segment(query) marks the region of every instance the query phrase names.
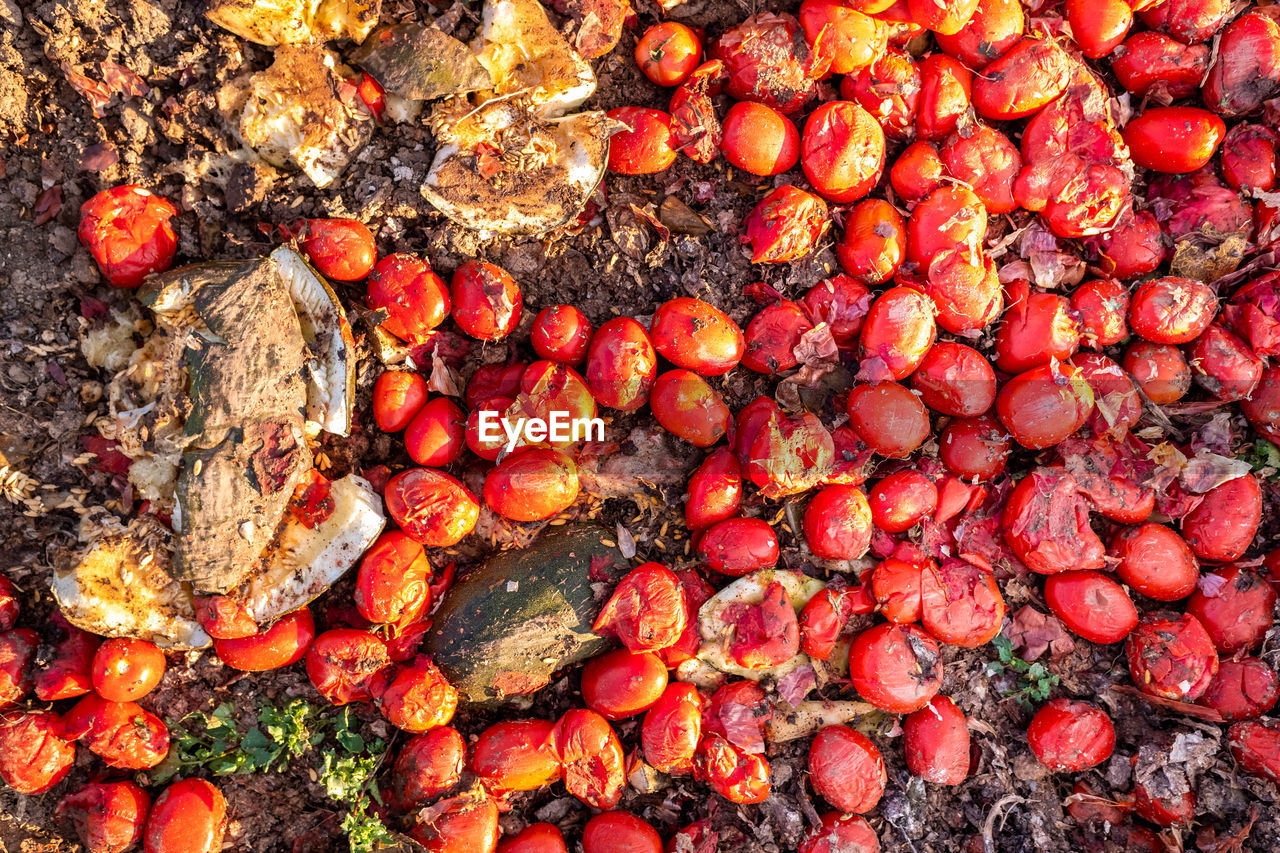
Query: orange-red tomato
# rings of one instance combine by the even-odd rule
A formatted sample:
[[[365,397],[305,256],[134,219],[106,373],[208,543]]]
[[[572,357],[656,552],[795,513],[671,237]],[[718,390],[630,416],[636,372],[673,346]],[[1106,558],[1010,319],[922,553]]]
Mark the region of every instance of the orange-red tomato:
[[[682,584],[671,570],[657,563],[647,562],[633,569],[619,582],[612,595],[602,608],[592,628],[598,633],[613,633],[632,652],[656,651],[675,644],[683,633],[688,619]]]
[[[1280,726],[1273,721],[1248,721],[1235,724],[1228,730],[1228,741],[1233,756],[1243,769],[1256,776],[1269,780],[1274,783],[1280,782]]]
[[[135,846],[142,838],[151,800],[146,791],[132,781],[90,783],[77,791],[67,795],[58,803],[57,814],[71,820],[88,853],[120,853]]]
[[[105,761],[108,766],[126,769],[147,769],[160,763],[166,756],[169,746],[169,733],[163,721],[134,702],[111,702],[92,693],[80,699],[64,717],[65,736],[70,739],[86,738],[86,746]]]
[[[147,820],[144,838],[144,853],[216,853],[221,849],[227,825],[227,812],[225,799],[218,788],[203,779],[189,778],[172,783],[156,800]]]
[[[862,590],[836,591],[824,589],[805,604],[798,618],[800,650],[812,658],[825,661],[830,658],[848,619],[857,609],[857,594]]]
[[[829,74],[853,74],[870,65],[886,48],[886,29],[873,18],[836,0],[805,0],[801,4],[798,17],[806,39],[815,53],[830,58]]]
[[[406,625],[420,618],[432,602],[429,584],[431,568],[422,546],[401,531],[393,530],[384,533],[364,554],[359,567],[354,598],[355,605],[363,617],[374,623]]]
[[[925,629],[940,642],[970,648],[984,645],[999,633],[1006,607],[993,573],[960,559],[946,558],[939,565],[931,563],[924,567],[921,576],[921,622]]]
[[[745,351],[741,362],[744,367],[760,373],[779,373],[795,367],[799,362],[796,351],[806,333],[812,331],[812,325],[800,305],[790,300],[784,300],[765,307],[751,319],[745,331]]]
[[[372,411],[376,423],[382,431],[392,433],[404,430],[426,403],[428,396],[427,383],[420,375],[406,371],[385,371],[376,381],[373,392]]]
[[[664,171],[674,163],[677,153],[677,141],[674,135],[670,114],[659,110],[634,106],[611,109],[607,115],[627,128],[610,138],[608,168],[613,172],[626,175],[640,175]]]
[[[934,259],[945,252],[958,247],[981,247],[987,230],[987,212],[980,198],[970,190],[963,187],[944,185],[931,190],[913,211],[907,223],[907,258],[926,271]]]
[[[1098,349],[1118,343],[1128,336],[1127,316],[1130,298],[1127,288],[1113,277],[1089,280],[1078,286],[1070,297],[1070,307],[1079,318],[1079,328],[1082,342]]]
[[[874,118],[858,104],[850,101],[831,101],[821,105],[811,113],[805,124],[801,142],[801,164],[805,175],[820,196],[835,203],[849,203],[864,197],[879,180],[885,161],[885,140],[883,131]]]
[[[736,577],[748,574],[759,569],[772,567],[778,561],[779,549],[777,535],[765,520],[758,518],[738,517],[719,522],[707,529],[699,539],[697,545],[697,552],[708,568],[719,573]]]
[[[19,702],[32,688],[32,667],[40,641],[39,636],[33,629],[21,628],[0,633],[0,711]]]
[[[742,361],[745,348],[744,334],[735,322],[723,312],[702,300],[686,297],[679,297],[663,303],[654,313],[650,328],[653,346],[658,353],[678,367],[688,369],[707,377],[726,374]]]
[[[1208,633],[1218,651],[1228,655],[1242,650],[1249,651],[1261,644],[1273,623],[1272,615],[1277,598],[1277,591],[1252,570],[1229,565],[1200,577],[1196,590],[1187,601],[1186,612],[1196,617]]]
[[[701,63],[702,48],[701,41],[696,32],[686,25],[671,21],[665,21],[648,28],[637,41],[634,54],[638,66],[648,79],[658,86],[676,86],[683,82]]]
[[[1010,437],[998,420],[988,415],[972,418],[953,418],[942,430],[939,439],[939,458],[949,471],[965,479],[981,481],[993,478],[1004,470],[1011,443]]]
[[[935,33],[934,37],[940,48],[972,69],[981,70],[1008,51],[1022,36],[1025,28],[1023,6],[1018,0],[980,0],[976,9],[965,25],[953,35]]]
[[[702,640],[697,627],[699,609],[716,591],[701,575],[696,569],[684,569],[676,572],[685,596],[686,626],[677,642],[657,652],[667,667],[673,669],[696,656],[700,649]]]
[[[687,683],[674,682],[668,684],[659,700],[645,713],[641,729],[641,744],[646,762],[661,772],[670,773],[688,773],[693,771],[696,748],[701,739],[702,718],[705,701],[695,686]]]
[[[1070,365],[1047,364],[1033,368],[1010,379],[999,391],[996,401],[996,410],[1000,420],[1014,440],[1029,449],[1041,449],[1057,444],[1080,428],[1093,411],[1094,396],[1080,369]]]
[[[988,412],[996,397],[996,378],[990,362],[978,351],[964,344],[948,341],[939,341],[930,348],[910,378],[911,387],[918,393],[923,403],[931,409],[945,415],[972,418]]]
[[[102,639],[70,624],[56,607],[47,618],[44,634],[44,644],[52,648],[52,654],[49,660],[38,661],[33,677],[35,695],[42,701],[53,701],[81,696],[92,689],[92,660]]]
[[[535,316],[530,335],[530,343],[540,358],[573,366],[581,363],[586,357],[593,331],[590,321],[575,306],[562,304],[546,307]]]
[[[485,503],[501,516],[517,521],[538,521],[552,517],[572,505],[580,492],[576,465],[570,457],[558,450],[547,448],[529,448],[517,452],[504,459],[486,475],[483,492]]]
[[[466,744],[457,729],[445,725],[414,736],[407,741],[395,759],[393,770],[393,790],[396,806],[411,811],[450,791],[460,781],[466,757]]]
[[[855,386],[848,396],[847,409],[850,420],[849,425],[873,451],[891,458],[904,458],[916,450],[930,434],[930,423],[927,410],[919,398],[903,385],[895,382],[878,382]]]
[[[890,184],[895,193],[910,207],[914,207],[943,183],[948,173],[939,151],[932,141],[922,140],[912,143],[898,156],[890,170]]]
[[[540,426],[536,431],[532,424],[526,424],[516,444],[517,448],[534,444],[544,444],[557,448],[565,448],[586,439],[581,428],[574,428],[575,421],[594,418],[597,413],[596,401],[583,378],[572,367],[543,360],[532,363],[521,377],[520,388],[522,396],[517,397],[515,407],[505,415],[508,421],[518,425],[521,419],[531,419],[548,425],[547,434],[543,437]]]
[[[377,705],[386,719],[399,729],[414,733],[420,733],[448,724],[452,719],[458,703],[458,693],[439,670],[425,656],[418,656],[411,665],[399,670],[386,688],[376,695]]]
[[[970,761],[970,738],[965,715],[948,696],[935,696],[926,706],[908,715],[903,724],[903,739],[906,764],[912,774],[934,784],[959,785],[968,776]]]
[[[585,372],[586,384],[595,400],[602,405],[626,411],[632,411],[646,404],[656,376],[657,366],[657,354],[648,333],[641,324],[629,317],[616,317],[603,324],[593,337],[588,350]]]
[[[465,433],[466,415],[450,398],[441,396],[431,400],[421,407],[405,430],[404,443],[409,456],[418,464],[430,467],[443,467],[454,461],[460,456],[465,445]]]
[[[319,693],[335,706],[357,701],[371,701],[387,684],[390,661],[386,645],[380,637],[367,631],[349,628],[338,628],[323,632],[315,638],[305,655],[308,676]]]
[[[134,288],[140,286],[148,274],[166,271],[172,264],[178,241],[169,220],[179,213],[170,201],[136,185],[122,185],[98,192],[81,206],[78,239],[91,253],[107,283],[115,287]]]
[[[1254,394],[1249,398],[1239,402],[1239,407],[1252,426],[1266,438],[1274,442],[1280,439],[1280,367],[1270,366],[1265,368]]]
[[[1105,548],[1089,524],[1089,505],[1074,478],[1062,468],[1041,467],[1035,469],[1017,484],[1006,502],[1001,522],[1004,538],[1017,557],[1034,572],[1050,575],[1070,569],[1095,570],[1103,568],[1105,561]],[[1044,524],[1043,519],[1053,519],[1053,524]]]
[[[240,638],[214,639],[214,648],[220,660],[227,666],[246,671],[264,671],[292,665],[305,655],[315,636],[314,620],[309,610],[303,607],[280,618],[270,627],[255,634]]]
[[[1050,39],[1027,36],[1021,39],[999,58],[989,64],[973,83],[972,97],[974,109],[981,117],[991,120],[1009,120],[1029,117],[1060,96],[1066,89],[1071,77],[1071,59],[1057,42]]]
[[[38,794],[49,790],[65,778],[72,768],[75,760],[75,746],[71,738],[64,736],[63,721],[58,715],[50,711],[33,711],[25,712],[14,710],[0,715],[0,780],[20,794]]]
[[[1115,731],[1110,717],[1094,704],[1058,697],[1043,705],[1034,716],[1028,728],[1028,740],[1033,752],[1041,763],[1054,772],[1078,772],[1097,766],[1110,757],[1115,747]]]
[[[410,468],[395,475],[386,483],[385,496],[388,513],[408,536],[429,547],[447,547],[457,543],[473,529],[478,518],[479,506],[474,496],[456,479],[442,472],[426,468]]]
[[[1133,161],[1139,166],[1156,171],[1172,173],[1186,173],[1198,170],[1210,161],[1226,133],[1226,127],[1221,118],[1203,108],[1181,107],[1150,107],[1130,121],[1122,131]]]
[[[761,496],[768,498],[775,498],[807,491],[825,480],[834,465],[835,449],[834,439],[815,414],[807,412],[794,415],[770,417],[761,424],[751,444],[747,472],[751,480],[759,487]]]
[[[716,159],[721,149],[723,135],[713,99],[721,90],[723,83],[723,62],[713,59],[698,66],[673,93],[669,105],[673,135],[679,151],[698,163],[709,163]]]
[[[829,68],[830,59],[814,56],[803,38],[800,24],[794,16],[784,13],[764,12],[754,15],[722,34],[713,47],[713,56],[723,61],[726,75],[725,91],[736,100],[763,103],[789,115],[802,109],[813,97],[816,91],[815,80]]]
[[[1142,594],[1159,601],[1175,601],[1188,597],[1195,589],[1200,574],[1195,558],[1185,540],[1170,528],[1154,523],[1148,523],[1120,530],[1111,542],[1110,555],[1115,561],[1115,573],[1128,585]]]
[[[408,834],[431,853],[495,853],[500,833],[498,803],[478,786],[459,795],[441,800],[419,811],[414,817],[414,822]]]
[[[552,739],[553,722],[539,719],[523,719],[496,723],[483,731],[473,747],[469,765],[489,790],[500,792],[535,790],[559,780],[562,775],[562,766]]]
[[[515,401],[512,397],[496,396],[477,403],[468,414],[465,430],[465,438],[468,448],[479,457],[488,461],[496,461],[503,452],[507,443],[507,438],[500,421],[511,408]],[[488,424],[483,434],[480,425],[482,414]]]
[[[644,712],[659,699],[668,682],[668,670],[659,656],[648,652],[635,653],[625,649],[618,649],[588,660],[582,672],[581,685],[583,700],[586,706],[609,720],[621,720]]]
[[[711,452],[690,478],[687,489],[687,498],[684,510],[685,525],[690,530],[700,530],[736,515],[741,501],[742,487],[741,465],[730,448],[722,447]]]
[[[367,302],[370,308],[387,311],[387,318],[380,327],[410,344],[422,343],[428,334],[448,317],[452,306],[450,295],[443,281],[424,260],[410,254],[392,254],[381,259],[369,276],[367,284]]]
[[[519,324],[523,304],[522,295],[518,284],[507,271],[489,262],[469,259],[454,271],[450,287],[454,320],[466,334],[483,341],[494,341],[507,337]]]
[[[547,823],[532,823],[520,832],[498,844],[497,853],[567,853],[567,848],[561,832],[555,825]]]
[[[733,104],[724,118],[721,151],[731,165],[758,176],[770,176],[780,174],[794,167],[800,159],[800,134],[792,121],[768,105],[747,101],[740,101]]]
[[[799,632],[797,615],[788,593],[780,582],[770,582],[760,603],[743,605],[736,617],[733,634],[727,647],[730,656],[737,665],[747,669],[764,669],[779,666],[791,660],[799,652]]]
[[[569,793],[591,808],[604,809],[613,808],[620,800],[626,784],[626,763],[620,741],[605,717],[595,711],[586,709],[570,709],[558,720],[552,732],[552,745],[562,764],[565,786]]]
[[[908,468],[897,471],[883,478],[870,490],[867,499],[873,524],[878,528],[889,533],[902,533],[913,527],[924,517],[932,515],[938,504],[938,490],[934,482],[918,470]]]
[[[1226,722],[1257,718],[1271,711],[1280,697],[1280,681],[1275,670],[1263,660],[1249,656],[1243,656],[1239,659],[1221,659],[1218,672],[1199,701],[1200,704],[1219,713]]]
[[[652,387],[649,403],[654,417],[667,431],[697,447],[709,447],[717,443],[726,433],[732,422],[732,415],[718,392],[697,373],[684,369],[673,369],[659,376]]]
[[[920,71],[910,54],[896,47],[888,47],[870,65],[854,75],[849,75],[842,80],[840,89],[842,98],[856,101],[880,123],[886,137],[897,141],[908,140],[915,132],[914,121],[922,83]]]
[[[905,251],[905,220],[895,208],[883,199],[866,199],[857,203],[846,216],[844,233],[834,249],[845,273],[858,280],[847,285],[838,283],[847,277],[837,276],[826,281],[838,284],[820,283],[810,290],[803,301],[814,323],[826,319],[838,344],[846,345],[858,334],[870,304],[869,293],[864,289],[859,290],[853,285],[884,283],[895,275],[902,262]],[[814,294],[835,291],[823,298],[834,301],[829,318],[817,316]],[[835,319],[847,315],[850,319],[839,325]],[[842,300],[837,297],[841,290],[849,291]]]
[[[838,811],[831,811],[822,815],[820,824],[810,829],[799,844],[798,853],[879,853],[880,847],[877,835],[866,819],[858,815],[843,814]]]
[[[771,794],[770,766],[766,758],[760,754],[746,752],[722,736],[712,733],[703,737],[695,757],[695,777],[707,782],[716,793],[732,802],[740,804],[754,804],[764,802]]]
[[[842,560],[859,559],[865,554],[871,542],[873,513],[868,504],[867,496],[857,486],[843,485],[830,485],[821,489],[806,506],[803,521],[803,527],[806,543],[813,554],[821,559]]]
[[[109,638],[102,643],[95,654],[92,669],[92,679],[95,692],[104,699],[115,702],[127,702],[134,701],[150,693],[159,683],[164,675],[166,664],[163,652],[152,642],[129,638]]]
[[[357,220],[344,218],[307,220],[299,239],[299,247],[318,272],[327,277],[339,281],[357,281],[369,275],[377,261],[377,250],[373,235],[365,225]]]
[[[1072,29],[1073,38],[1086,58],[1098,59],[1112,53],[1124,40],[1133,22],[1133,12],[1129,3],[1124,0],[1067,0],[1064,6],[1065,16]]]
[[[1092,570],[1063,571],[1045,579],[1044,596],[1049,609],[1073,632],[1091,642],[1102,644],[1116,643],[1127,637],[1138,624],[1138,612],[1125,589],[1108,575]]]
[[[936,327],[933,319],[934,307],[930,299],[916,290],[905,287],[893,287],[882,293],[872,304],[861,330],[860,345],[862,358],[878,358],[884,362],[894,379],[903,379],[919,367],[936,340]]]
[[[858,814],[866,812],[875,807],[883,795],[887,782],[887,774],[882,756],[876,746],[862,733],[842,725],[831,725],[820,730],[810,746],[808,762],[811,783],[817,793],[842,812]]]
[[[752,246],[752,263],[784,263],[799,259],[813,250],[830,225],[828,206],[821,198],[791,185],[782,185],[772,190],[762,199],[745,220],[741,241]]]
[[[736,415],[732,432],[732,441],[734,453],[743,467],[748,469],[752,456],[754,443],[765,426],[782,417],[780,408],[773,398],[761,395],[741,408]]]
[[[1142,401],[1135,382],[1115,361],[1100,353],[1079,353],[1070,360],[1071,365],[1080,369],[1081,375],[1092,391],[1095,399],[1104,401],[1104,408],[1096,408],[1085,423],[1090,433],[1096,435],[1123,436],[1136,426],[1142,414]]]
[[[20,611],[20,607],[17,590],[13,583],[6,577],[0,574],[0,631],[7,631],[13,628],[17,621]]]
[[[995,340],[996,366],[1005,373],[1017,374],[1054,360],[1065,361],[1075,353],[1080,339],[1080,327],[1065,297],[1053,293],[1034,291],[1029,294],[1024,302],[1010,306],[999,326]]]
[[[1218,670],[1219,659],[1209,634],[1194,615],[1164,612],[1149,612],[1142,616],[1137,627],[1126,640],[1126,653],[1132,678],[1139,689],[1153,696],[1177,700],[1194,701],[1204,693]]]
[[[918,626],[884,623],[865,630],[854,639],[849,651],[850,681],[861,697],[888,713],[909,713],[924,707],[937,693],[942,683],[943,669],[937,642]]]
[[[920,89],[915,117],[915,125],[918,136],[924,140],[941,140],[956,130],[960,119],[970,111],[973,86],[973,75],[963,64],[942,53],[932,53],[919,61]]]
[[[1165,277],[1144,281],[1133,294],[1129,307],[1129,324],[1134,333],[1148,341],[1160,344],[1183,344],[1191,342],[1209,326],[1216,312],[1216,298],[1213,289],[1197,280],[1174,277]]]
[[[662,843],[658,832],[647,822],[627,812],[606,811],[592,817],[585,826],[582,840],[584,853],[662,853]]]
[[[908,624],[919,620],[921,613],[921,583],[926,561],[905,560],[890,556],[878,564],[871,574],[870,583],[871,592],[877,607],[887,619],[895,623]]]

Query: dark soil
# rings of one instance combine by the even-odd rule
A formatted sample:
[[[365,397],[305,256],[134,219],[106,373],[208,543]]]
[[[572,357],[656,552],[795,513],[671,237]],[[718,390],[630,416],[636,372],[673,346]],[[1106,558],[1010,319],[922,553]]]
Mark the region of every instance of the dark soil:
[[[598,220],[576,234],[483,243],[431,210],[418,192],[432,155],[431,136],[422,125],[383,126],[340,182],[321,193],[303,176],[229,158],[235,147],[217,115],[214,94],[223,81],[270,64],[270,53],[204,21],[198,0],[0,0],[0,462],[0,566],[23,590],[24,624],[38,625],[51,606],[46,583],[60,550],[73,544],[80,510],[97,505],[128,511],[134,502],[121,481],[95,469],[80,440],[104,412],[103,375],[87,366],[78,349],[82,331],[132,298],[102,285],[91,259],[75,240],[79,205],[96,191],[120,183],[139,182],[174,200],[181,209],[179,262],[260,255],[271,248],[275,224],[313,216],[353,216],[370,224],[382,252],[419,252],[445,273],[470,257],[484,257],[510,270],[524,289],[526,325],[539,308],[562,301],[578,305],[597,325],[618,312],[642,317],[673,295],[701,296],[745,323],[757,308],[743,286],[762,279],[790,298],[838,269],[829,244],[799,264],[752,267],[738,239],[740,221],[769,187],[798,177],[746,182],[722,162],[700,167],[685,159],[655,179],[609,179],[607,204]],[[983,672],[993,651],[948,649],[944,689],[975,722],[973,774],[958,789],[924,785],[906,772],[892,719],[876,734],[889,767],[890,789],[871,818],[886,851],[1040,853],[1129,850],[1119,835],[1102,824],[1076,824],[1062,807],[1074,777],[1054,777],[1033,759],[1025,740],[1028,714]],[[1236,774],[1225,749],[1187,746],[1222,739],[1225,729],[1168,713],[1109,687],[1128,680],[1118,651],[1077,640],[1073,651],[1047,661],[1066,695],[1097,699],[1115,718],[1120,742],[1113,760],[1084,778],[1103,795],[1122,796],[1130,787],[1129,758],[1142,746],[1171,749],[1161,760],[1195,764],[1200,826],[1167,837],[1168,850],[1280,850],[1280,814],[1275,787]],[[720,849],[751,853],[792,850],[824,805],[813,802],[805,778],[806,741],[772,753],[774,796],[761,806],[737,807],[684,779],[648,795],[629,792],[622,806],[652,820],[665,835],[696,819],[711,818],[720,831]],[[343,850],[335,807],[316,783],[314,762],[304,758],[285,773],[218,778],[232,812],[228,851]],[[656,454],[630,418],[615,420],[608,437],[628,460],[617,495],[584,510],[633,533],[640,557],[678,562],[689,548],[678,513],[685,475],[698,457],[664,442]],[[294,696],[318,699],[300,666],[252,677],[224,668],[212,655],[173,656],[162,688],[142,703],[170,721],[227,700],[244,709]],[[0,790],[0,850],[77,850],[74,833],[52,813],[60,796],[102,773],[101,763],[81,749],[76,772],[47,795],[27,797]],[[590,106],[665,105],[667,95],[640,76],[631,57],[635,34],[629,32],[615,51],[596,63],[601,88]],[[573,845],[589,812],[559,787],[517,798],[502,824],[511,832],[533,819],[557,822]],[[400,443],[371,429],[330,448],[335,470],[407,463]],[[700,213],[712,230],[704,236],[661,235],[637,210],[653,214],[668,196]],[[676,11],[675,18],[716,31],[748,13],[728,0],[696,0]],[[515,713],[553,717],[577,702],[577,673],[568,673]],[[342,287],[366,355],[360,367],[362,413],[380,367],[368,344],[359,286]],[[509,359],[510,346],[475,345],[460,370],[464,379],[478,364]],[[739,370],[722,390],[737,405],[767,388]],[[1036,586],[1011,579],[1005,587],[1011,610],[1041,601]],[[318,621],[350,601],[349,579],[316,604]],[[498,714],[462,712],[456,725],[471,737]],[[790,527],[779,524],[787,565],[804,563]],[[411,0],[384,0],[384,21],[414,13]],[[617,726],[628,751],[638,743],[638,720]],[[375,710],[362,710],[368,734],[389,734]],[[1229,845],[1253,814],[1258,819],[1239,848]],[[474,26],[477,4],[461,8],[461,29]],[[1275,522],[1269,522],[1258,548],[1275,546]],[[490,541],[514,532],[488,519]],[[463,565],[481,555],[477,545],[456,552]],[[779,506],[747,508],[773,519]],[[641,23],[652,22],[654,9],[645,3]],[[819,395],[818,408],[831,415],[830,401]]]

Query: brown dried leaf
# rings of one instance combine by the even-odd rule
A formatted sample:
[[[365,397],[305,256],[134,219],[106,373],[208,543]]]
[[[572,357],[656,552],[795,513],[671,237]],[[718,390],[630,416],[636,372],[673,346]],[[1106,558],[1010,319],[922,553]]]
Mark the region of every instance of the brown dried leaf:
[[[696,237],[701,237],[715,230],[711,224],[703,217],[678,198],[674,196],[667,196],[658,208],[658,219],[673,233],[684,234]]]
[[[1034,661],[1046,651],[1051,651],[1051,658],[1056,660],[1066,656],[1075,648],[1074,641],[1064,627],[1061,621],[1054,616],[1042,613],[1029,605],[1025,605],[1013,614],[1010,625],[1004,632],[1025,661]]]

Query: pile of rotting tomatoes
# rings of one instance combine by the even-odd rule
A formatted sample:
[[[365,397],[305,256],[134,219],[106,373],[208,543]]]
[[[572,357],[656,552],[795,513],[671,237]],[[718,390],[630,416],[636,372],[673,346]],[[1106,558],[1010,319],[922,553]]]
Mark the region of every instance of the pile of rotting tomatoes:
[[[218,638],[215,649],[226,665],[256,671],[302,661],[318,692],[333,703],[372,702],[409,737],[390,770],[388,801],[430,851],[566,851],[559,829],[538,823],[499,843],[499,813],[512,794],[559,783],[594,811],[581,840],[586,853],[663,850],[653,825],[616,808],[636,767],[692,778],[734,804],[769,798],[768,723],[815,686],[728,677],[710,694],[678,677],[706,646],[698,614],[720,585],[776,566],[782,549],[766,513],[772,502],[804,495],[802,572],[832,579],[799,608],[782,582],[721,614],[732,626],[720,655],[747,676],[803,656],[848,666],[848,688],[879,711],[903,715],[901,747],[842,724],[820,728],[809,747],[807,785],[829,807],[799,845],[803,853],[880,849],[867,819],[887,787],[882,748],[903,749],[910,772],[935,785],[960,785],[971,771],[969,720],[945,694],[941,646],[982,647],[1006,624],[1003,580],[1034,577],[1048,611],[1077,636],[1125,655],[1134,686],[1155,705],[1221,723],[1239,770],[1280,784],[1280,722],[1266,719],[1280,692],[1275,670],[1258,652],[1274,626],[1280,551],[1256,557],[1264,490],[1248,464],[1232,457],[1248,433],[1280,441],[1280,277],[1253,257],[1274,247],[1280,38],[1273,6],[1242,9],[1221,0],[1078,0],[1026,9],[1013,0],[804,0],[797,16],[764,11],[715,35],[706,59],[701,32],[671,21],[649,28],[637,42],[636,59],[651,81],[675,88],[668,111],[623,106],[610,114],[628,127],[612,140],[611,170],[632,176],[663,171],[682,155],[767,177],[787,174],[742,223],[754,263],[784,263],[806,256],[838,220],[839,273],[792,300],[754,284],[763,306],[744,329],[710,302],[681,296],[656,306],[647,325],[623,315],[594,326],[574,305],[546,305],[533,320],[527,347],[536,360],[479,367],[461,393],[434,393],[416,370],[387,370],[376,380],[372,417],[382,431],[401,434],[414,466],[379,477],[393,529],[363,557],[354,599],[363,624],[320,631],[305,608],[254,636]],[[515,523],[553,520],[579,501],[578,442],[523,436],[511,452],[479,430],[484,412],[513,419],[647,410],[661,428],[707,453],[689,480],[684,515],[696,563],[635,566],[603,603],[596,629],[622,642],[581,670],[582,705],[555,720],[507,719],[468,741],[450,725],[458,694],[415,646],[449,577],[433,572],[430,549],[455,545],[474,530],[482,506]],[[69,770],[77,738],[115,767],[151,766],[165,750],[164,725],[135,704],[164,670],[154,648],[82,637],[73,630],[34,685],[40,700],[86,695],[69,713],[11,711],[0,728],[0,775],[21,792],[45,791]],[[517,280],[486,260],[467,261],[446,281],[417,255],[378,256],[372,233],[354,220],[312,220],[299,239],[318,272],[340,281],[367,281],[367,306],[386,312],[381,328],[411,347],[429,346],[443,323],[486,343],[513,335],[525,310]],[[174,257],[168,201],[118,189],[87,204],[82,234],[111,283],[130,287]],[[1079,774],[1111,758],[1117,733],[1098,696],[1056,696],[1034,712],[1026,736],[1048,771]],[[1153,827],[1188,826],[1197,814],[1194,779],[1150,789],[1138,772],[1130,789],[1105,800],[1081,780],[1070,811],[1081,821],[1104,814],[1126,850],[1164,850]],[[732,370],[821,379],[835,363],[856,364],[856,379],[811,412],[764,395],[733,411],[720,390]],[[26,696],[36,638],[3,603],[3,701],[12,707]],[[213,838],[225,811],[205,782],[184,780],[159,797],[147,827],[180,797],[196,802]],[[149,797],[130,783],[69,795],[67,808],[128,801],[141,833]],[[667,841],[667,850],[715,850],[714,827],[696,822]],[[999,263],[990,241],[1015,221],[1028,259]],[[1213,413],[1192,435],[1174,431],[1165,412]],[[628,756],[612,724],[639,716],[639,744]],[[1245,247],[1188,264],[1189,248],[1230,245]],[[42,693],[51,670],[66,683]]]

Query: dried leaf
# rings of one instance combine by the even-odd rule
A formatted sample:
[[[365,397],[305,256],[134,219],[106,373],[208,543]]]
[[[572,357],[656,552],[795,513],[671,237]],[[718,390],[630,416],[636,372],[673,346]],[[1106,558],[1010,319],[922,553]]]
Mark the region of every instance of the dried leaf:
[[[61,184],[46,188],[38,197],[34,209],[34,225],[38,227],[44,225],[58,215],[62,206],[62,198],[63,192]]]
[[[658,218],[671,232],[698,237],[711,233],[714,229],[708,221],[675,196],[667,196],[660,205],[658,211]]]
[[[779,694],[787,704],[794,708],[798,706],[817,685],[816,674],[811,664],[807,663],[788,672],[779,682],[777,686]]]
[[[1051,651],[1051,659],[1060,659],[1070,653],[1075,647],[1074,641],[1064,627],[1061,621],[1054,616],[1042,613],[1029,605],[1025,605],[1013,614],[1010,624],[1004,632],[1025,661],[1034,661],[1046,651]]]
[[[138,73],[124,66],[109,61],[101,63],[102,73],[104,84],[112,90],[126,97],[145,97],[150,91],[150,87]]]
[[[633,535],[620,522],[616,524],[616,530],[619,550],[625,558],[630,559],[634,558],[637,553],[636,543]]]
[[[1222,456],[1205,449],[1199,449],[1193,458],[1186,462],[1179,475],[1179,481],[1186,490],[1194,494],[1202,494],[1222,484],[1250,473],[1251,467],[1248,461]]]
[[[427,389],[447,396],[458,397],[462,396],[457,375],[441,356],[437,349],[431,352],[432,367]]]
[[[411,100],[428,100],[492,88],[493,82],[489,73],[465,44],[433,26],[408,22],[386,26],[374,31],[351,55],[351,60],[373,76],[386,91]]]
[[[111,90],[105,85],[88,77],[76,70],[68,63],[64,61],[61,65],[61,69],[69,84],[89,101],[94,116],[98,118],[104,117],[106,108],[112,100]]]

